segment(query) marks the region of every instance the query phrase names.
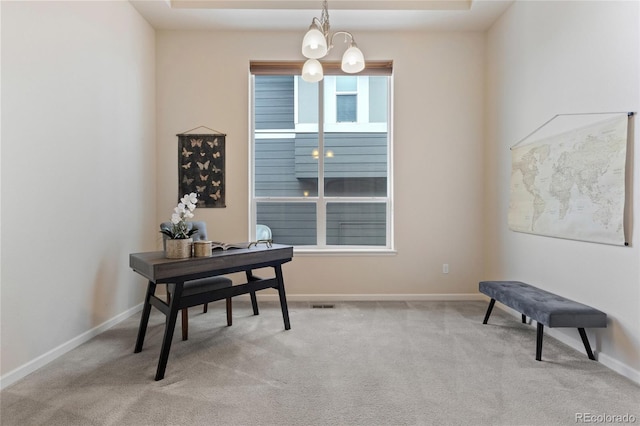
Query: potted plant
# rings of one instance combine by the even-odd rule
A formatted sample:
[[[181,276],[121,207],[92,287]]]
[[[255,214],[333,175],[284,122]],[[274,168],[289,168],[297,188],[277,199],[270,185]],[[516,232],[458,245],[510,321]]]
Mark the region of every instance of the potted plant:
[[[191,256],[193,238],[192,240],[191,236],[198,231],[188,227],[186,220],[194,217],[193,211],[195,210],[197,202],[197,194],[193,192],[183,196],[180,200],[179,204],[174,208],[174,212],[171,217],[171,227],[168,229],[162,229],[160,232],[168,237],[165,242],[165,256],[168,258],[187,258]]]

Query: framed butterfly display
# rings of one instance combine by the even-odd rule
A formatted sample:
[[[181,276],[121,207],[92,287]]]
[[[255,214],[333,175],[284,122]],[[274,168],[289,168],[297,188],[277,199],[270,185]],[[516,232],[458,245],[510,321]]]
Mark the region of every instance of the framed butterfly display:
[[[179,194],[187,194],[193,192],[198,194],[198,207],[206,207],[217,208],[226,207],[225,202],[225,141],[226,135],[221,133],[201,134],[177,134],[179,140],[178,149],[178,164]]]

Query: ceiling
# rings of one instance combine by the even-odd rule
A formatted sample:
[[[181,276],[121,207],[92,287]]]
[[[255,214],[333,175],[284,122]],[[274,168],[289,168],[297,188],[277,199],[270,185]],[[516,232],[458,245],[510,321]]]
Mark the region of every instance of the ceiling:
[[[128,0],[156,30],[227,30],[260,31],[289,30],[306,31],[313,17],[320,17],[322,0]],[[485,31],[515,0],[329,0],[328,5],[332,30],[365,31],[416,31],[420,30],[443,31]]]

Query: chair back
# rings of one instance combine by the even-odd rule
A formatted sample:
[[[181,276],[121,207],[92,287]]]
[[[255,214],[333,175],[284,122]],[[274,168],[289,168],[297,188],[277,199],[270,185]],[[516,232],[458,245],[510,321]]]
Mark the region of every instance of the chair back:
[[[198,231],[191,236],[193,241],[208,240],[208,238],[206,226],[206,222],[202,221],[186,221],[187,229],[190,230],[194,229]],[[162,222],[160,225],[160,230],[171,230],[172,226],[172,222]],[[169,237],[163,233],[163,249],[166,249],[165,245],[166,245],[165,241]]]

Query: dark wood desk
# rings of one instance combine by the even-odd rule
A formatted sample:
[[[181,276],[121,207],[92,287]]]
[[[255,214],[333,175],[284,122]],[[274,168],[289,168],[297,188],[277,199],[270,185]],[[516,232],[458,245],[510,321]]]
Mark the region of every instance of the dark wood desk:
[[[226,251],[215,251],[211,257],[194,257],[186,259],[167,259],[162,251],[130,254],[130,267],[149,280],[134,353],[141,352],[152,305],[166,315],[166,325],[155,380],[161,380],[164,376],[178,313],[182,309],[243,294],[250,293],[254,314],[259,315],[255,292],[264,289],[273,288],[278,290],[285,330],[290,329],[290,325],[281,264],[291,261],[294,249],[290,246],[274,244],[270,247],[260,245],[245,249],[230,249]],[[224,288],[215,291],[181,297],[184,281],[243,271],[246,273],[247,283]],[[167,289],[171,294],[171,300],[169,304],[155,296],[156,284],[168,284]],[[252,270],[267,267],[274,267],[275,278],[262,279],[253,275]]]

